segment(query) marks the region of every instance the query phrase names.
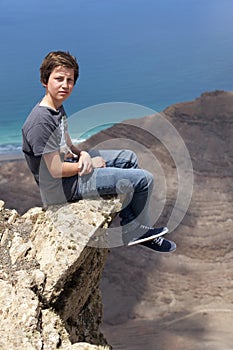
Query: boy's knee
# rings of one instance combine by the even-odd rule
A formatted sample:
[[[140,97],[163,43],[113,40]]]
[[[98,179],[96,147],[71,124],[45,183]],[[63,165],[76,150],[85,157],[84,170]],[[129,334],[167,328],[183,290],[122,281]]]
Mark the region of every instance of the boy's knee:
[[[153,186],[154,182],[154,177],[152,173],[146,170],[142,170],[144,171],[144,175],[145,175],[148,187],[149,187]]]

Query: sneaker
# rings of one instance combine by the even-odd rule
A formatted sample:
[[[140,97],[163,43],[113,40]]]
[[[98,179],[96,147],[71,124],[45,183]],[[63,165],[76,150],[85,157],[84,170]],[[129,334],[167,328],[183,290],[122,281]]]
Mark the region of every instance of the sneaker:
[[[167,233],[168,232],[168,228],[166,227],[155,228],[142,225],[140,225],[139,229],[136,231],[143,233],[140,237],[136,237],[131,240],[128,242],[128,246],[129,246],[142,243],[143,242],[150,241],[163,235]]]
[[[176,246],[175,242],[168,240],[162,237],[158,237],[153,240],[141,243],[141,245],[154,250],[155,251],[162,253],[167,253],[172,252],[176,250]]]

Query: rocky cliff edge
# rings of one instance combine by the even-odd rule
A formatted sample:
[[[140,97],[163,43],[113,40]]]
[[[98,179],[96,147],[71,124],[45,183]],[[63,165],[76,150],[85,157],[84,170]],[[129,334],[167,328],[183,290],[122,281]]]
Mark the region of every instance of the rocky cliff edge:
[[[34,208],[21,216],[14,210],[5,209],[4,202],[0,200],[0,325],[0,349],[5,350],[29,350],[78,349],[82,350],[103,349],[110,349],[106,344],[106,340],[99,330],[102,316],[102,305],[99,287],[99,283],[107,254],[109,249],[92,247],[89,243],[92,236],[99,233],[114,215],[119,204],[115,199],[82,201],[61,206],[54,206],[45,211],[40,208]]]

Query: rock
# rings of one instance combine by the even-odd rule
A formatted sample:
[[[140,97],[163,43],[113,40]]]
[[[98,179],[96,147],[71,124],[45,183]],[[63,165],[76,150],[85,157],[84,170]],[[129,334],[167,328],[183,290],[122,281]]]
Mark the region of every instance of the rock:
[[[0,349],[7,349],[17,350],[21,349],[36,350],[42,349],[42,339],[39,331],[38,330],[38,323],[40,311],[39,300],[29,288],[19,287],[17,284],[13,285],[9,282],[0,280],[0,321],[1,325],[0,334]]]
[[[3,208],[4,210],[4,201],[0,200],[0,212]]]
[[[5,238],[1,242],[0,301],[0,349],[5,350],[20,350],[87,349],[104,349],[100,345],[106,345],[106,341],[99,329],[102,316],[102,304],[99,289],[99,284],[108,251],[107,249],[87,245],[94,234],[98,233],[119,208],[119,203],[115,198],[106,200],[93,200],[51,207],[45,212],[41,208],[33,209],[21,216],[14,210],[5,209],[1,206],[0,224],[4,231]]]
[[[18,232],[14,232],[14,236],[12,240],[11,245],[9,252],[12,264],[14,265],[17,260],[22,259],[22,257],[25,257],[27,253],[32,247],[31,241],[27,242],[25,242]]]
[[[88,247],[84,249],[87,245],[90,239],[97,230],[100,230],[107,217],[116,210],[116,203],[113,201],[106,201],[87,200],[61,206],[53,206],[46,211],[39,213],[37,220],[30,234],[30,240],[33,247],[29,253],[27,258],[31,260],[35,259],[39,264],[42,271],[46,272],[46,283],[43,296],[49,302],[55,303],[59,296],[63,291],[65,284],[70,281],[72,274],[80,268],[84,261],[90,261],[91,266],[86,266],[91,271],[95,266],[95,258],[104,258],[106,251],[105,249],[99,250]],[[90,283],[86,281],[84,285],[91,288]],[[81,297],[90,295],[85,292]]]

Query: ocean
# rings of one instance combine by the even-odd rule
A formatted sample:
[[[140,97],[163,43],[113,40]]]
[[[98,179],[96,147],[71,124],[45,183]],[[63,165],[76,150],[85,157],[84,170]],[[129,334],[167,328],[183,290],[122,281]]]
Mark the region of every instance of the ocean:
[[[26,0],[22,2],[17,0],[0,0],[1,77],[0,92],[1,96],[0,131],[0,154],[16,153],[21,151],[21,126],[34,105],[42,98],[44,91],[39,80],[39,67],[46,54],[53,50],[67,50],[77,57],[80,67],[80,76],[71,97],[64,104],[68,116],[80,115],[79,129],[74,137],[82,139],[114,123],[124,119],[124,113],[118,117],[109,113],[107,117],[95,112],[95,106],[108,106],[113,103],[124,103],[127,108],[131,106],[143,106],[136,117],[143,116],[147,108],[158,112],[171,104],[196,99],[202,92],[217,90],[232,90],[233,56],[233,0],[72,0],[63,1],[59,0]],[[82,110],[89,111],[88,116],[80,114]],[[134,107],[131,114],[126,113],[126,117],[133,116]]]

